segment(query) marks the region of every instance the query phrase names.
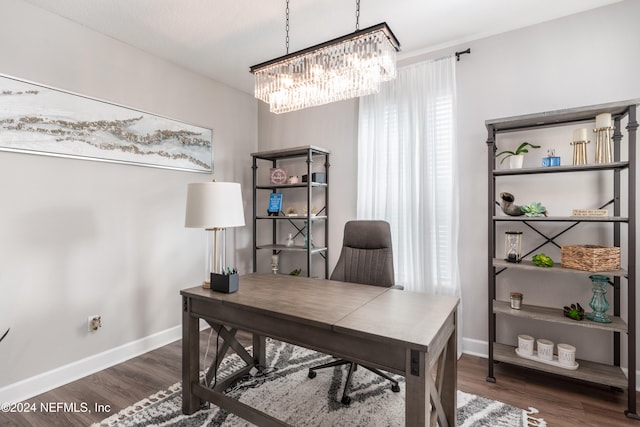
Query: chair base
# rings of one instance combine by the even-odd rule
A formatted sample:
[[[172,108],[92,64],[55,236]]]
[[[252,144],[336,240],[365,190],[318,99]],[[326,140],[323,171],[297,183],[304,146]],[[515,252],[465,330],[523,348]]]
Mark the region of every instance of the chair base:
[[[310,368],[308,374],[308,378],[316,378],[316,370],[332,367],[345,365],[349,364],[349,369],[341,400],[341,403],[348,406],[351,402],[351,398],[347,395],[351,384],[352,373],[357,370],[358,365],[354,362],[352,362],[345,360],[339,359],[321,365]],[[364,368],[389,381],[392,383],[391,391],[399,393],[400,389],[398,381],[377,369],[368,367],[363,365],[359,365]]]

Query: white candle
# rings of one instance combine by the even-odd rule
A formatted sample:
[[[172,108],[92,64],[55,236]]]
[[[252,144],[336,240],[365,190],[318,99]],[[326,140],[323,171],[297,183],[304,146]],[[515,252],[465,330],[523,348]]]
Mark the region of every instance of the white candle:
[[[575,129],[573,132],[573,140],[574,142],[581,141],[587,141],[587,128],[583,128],[579,129]]]
[[[272,255],[272,265],[277,265],[278,263],[279,257],[276,253],[276,255]]]
[[[612,117],[610,113],[603,113],[596,116],[596,123],[595,128],[598,129],[606,128],[610,128],[612,123]]]

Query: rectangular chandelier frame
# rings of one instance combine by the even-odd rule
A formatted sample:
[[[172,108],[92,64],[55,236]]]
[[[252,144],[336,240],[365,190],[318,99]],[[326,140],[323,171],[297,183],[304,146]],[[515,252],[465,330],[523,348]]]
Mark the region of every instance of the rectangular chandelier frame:
[[[400,50],[400,43],[386,23],[381,23],[335,39],[270,60],[250,67],[250,72],[255,75],[255,97],[270,104],[270,110],[275,113],[281,113],[356,97],[378,92],[382,82],[396,78],[395,54]]]

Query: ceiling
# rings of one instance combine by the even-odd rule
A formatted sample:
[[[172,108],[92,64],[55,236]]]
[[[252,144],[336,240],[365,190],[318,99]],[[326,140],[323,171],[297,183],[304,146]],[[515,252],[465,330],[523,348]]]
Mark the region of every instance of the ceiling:
[[[249,72],[249,66],[286,54],[285,41],[285,0],[23,0],[29,3],[159,57],[248,93],[253,93],[253,77]],[[476,39],[558,18],[620,1],[613,0],[360,0],[360,29],[386,21],[401,43],[401,58],[460,44]],[[290,0],[290,53],[354,31],[356,22],[356,0]]]

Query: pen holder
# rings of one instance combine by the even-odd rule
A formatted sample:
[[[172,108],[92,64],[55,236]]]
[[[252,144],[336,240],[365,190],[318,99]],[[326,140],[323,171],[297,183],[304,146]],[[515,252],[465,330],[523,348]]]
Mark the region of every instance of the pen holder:
[[[211,273],[211,290],[224,293],[233,293],[237,291],[239,287],[239,275],[236,273],[227,275],[223,274]]]

